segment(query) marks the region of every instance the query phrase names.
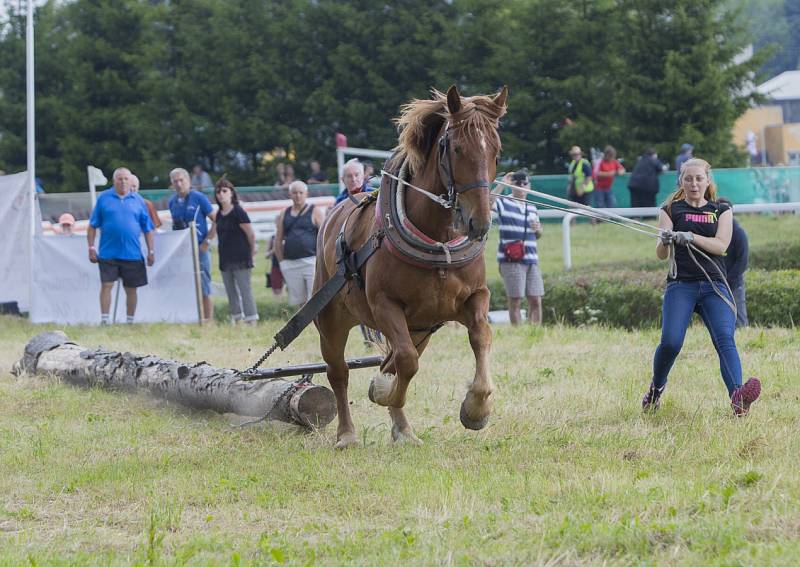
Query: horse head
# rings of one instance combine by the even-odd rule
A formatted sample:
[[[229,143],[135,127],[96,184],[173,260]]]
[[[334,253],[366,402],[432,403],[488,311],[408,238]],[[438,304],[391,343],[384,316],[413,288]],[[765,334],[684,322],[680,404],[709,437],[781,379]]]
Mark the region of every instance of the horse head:
[[[423,188],[448,198],[455,215],[454,222],[473,240],[481,240],[489,231],[491,220],[490,185],[496,174],[496,166],[501,146],[497,130],[499,119],[506,113],[507,87],[494,96],[462,97],[455,86],[451,86],[445,94],[433,89],[433,98],[429,100],[415,100],[403,106],[401,115],[396,121],[400,130],[398,152],[408,160],[410,169],[416,180]]]
[[[460,225],[471,240],[484,239],[491,226],[491,211],[490,186],[495,177],[501,146],[497,128],[500,117],[505,114],[508,90],[506,86],[494,97],[484,96],[462,97],[454,84],[448,90],[446,97],[447,116],[438,141],[438,169],[442,185],[447,188],[447,195],[454,209],[456,224]]]

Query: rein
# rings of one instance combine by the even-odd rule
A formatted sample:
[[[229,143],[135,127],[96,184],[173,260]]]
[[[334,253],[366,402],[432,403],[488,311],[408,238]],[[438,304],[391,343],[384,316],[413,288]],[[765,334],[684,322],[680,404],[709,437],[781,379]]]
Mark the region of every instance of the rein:
[[[541,201],[523,199],[510,196],[503,196],[503,198],[521,202],[529,202],[549,208],[605,221],[640,233],[653,238],[659,238],[668,231],[654,227],[646,223],[592,207],[501,181],[496,181],[497,184],[521,190],[531,195],[566,205],[564,208]],[[711,277],[695,256],[694,251],[700,255],[717,268],[720,276],[724,276],[719,268],[705,252],[689,241],[687,248],[690,257],[695,264],[702,272],[716,293],[737,316],[737,306],[724,295]],[[677,265],[675,257],[675,242],[669,242],[668,249],[669,276],[674,279],[677,275]],[[726,279],[722,277],[722,282],[732,298],[732,291]]]

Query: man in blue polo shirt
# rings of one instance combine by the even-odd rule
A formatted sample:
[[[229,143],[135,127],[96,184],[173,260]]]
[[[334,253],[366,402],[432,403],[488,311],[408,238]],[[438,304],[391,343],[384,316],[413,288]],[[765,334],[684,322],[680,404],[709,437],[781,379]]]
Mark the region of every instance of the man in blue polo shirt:
[[[204,319],[210,321],[213,317],[213,303],[211,299],[211,265],[209,249],[209,240],[214,238],[214,227],[210,233],[206,219],[214,220],[215,216],[210,200],[202,193],[191,189],[191,179],[187,170],[182,168],[175,168],[170,173],[170,180],[175,192],[169,202],[169,208],[172,218],[173,231],[187,229],[194,220],[196,224],[199,247],[199,260],[201,271],[201,277]]]
[[[100,305],[101,309],[101,324],[108,324],[112,289],[116,281],[121,278],[126,295],[127,323],[133,323],[137,302],[137,288],[148,284],[147,275],[139,237],[144,233],[147,247],[147,264],[152,267],[155,258],[153,232],[154,228],[142,198],[131,190],[132,174],[127,168],[117,168],[113,175],[113,187],[104,191],[99,195],[91,216],[87,233],[90,262],[99,264],[101,280]],[[99,252],[94,246],[97,228],[101,230]]]

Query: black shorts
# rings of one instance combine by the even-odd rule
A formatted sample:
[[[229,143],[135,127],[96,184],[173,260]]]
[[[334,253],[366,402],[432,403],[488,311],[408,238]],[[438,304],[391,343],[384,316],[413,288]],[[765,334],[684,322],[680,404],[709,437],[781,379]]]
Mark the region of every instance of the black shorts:
[[[144,286],[148,284],[146,268],[144,260],[135,261],[117,260],[106,260],[98,259],[101,282],[106,283],[114,282],[121,278],[123,282],[123,286],[127,288],[136,288]]]
[[[571,190],[568,195],[568,199],[572,201],[583,205],[587,205],[589,200],[590,193],[583,193],[580,197],[575,192]]]

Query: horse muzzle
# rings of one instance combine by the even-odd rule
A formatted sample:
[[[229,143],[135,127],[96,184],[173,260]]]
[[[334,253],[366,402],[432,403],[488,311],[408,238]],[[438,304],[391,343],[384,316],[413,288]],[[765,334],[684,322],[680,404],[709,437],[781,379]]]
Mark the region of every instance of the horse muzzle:
[[[485,239],[489,231],[491,225],[491,221],[488,222],[472,217],[467,222],[467,235],[470,241],[479,241]]]

